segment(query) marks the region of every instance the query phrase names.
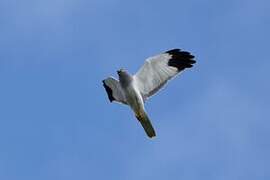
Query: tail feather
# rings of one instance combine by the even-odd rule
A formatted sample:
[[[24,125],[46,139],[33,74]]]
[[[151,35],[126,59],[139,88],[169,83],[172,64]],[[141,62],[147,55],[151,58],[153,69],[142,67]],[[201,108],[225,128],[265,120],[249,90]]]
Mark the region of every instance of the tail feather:
[[[148,137],[152,138],[156,136],[155,130],[154,129],[152,125],[150,120],[145,112],[141,115],[136,115],[137,120],[138,119],[145,131],[148,136]]]

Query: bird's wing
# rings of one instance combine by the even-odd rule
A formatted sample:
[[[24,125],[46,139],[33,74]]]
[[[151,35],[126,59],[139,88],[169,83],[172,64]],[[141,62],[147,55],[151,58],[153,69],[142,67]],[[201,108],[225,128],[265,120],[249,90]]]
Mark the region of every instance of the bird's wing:
[[[120,85],[119,81],[111,77],[106,78],[108,79],[103,80],[103,85],[107,93],[108,97],[111,103],[113,101],[119,102],[125,104],[127,104],[126,101],[124,94]]]
[[[186,68],[191,68],[196,61],[194,60],[194,56],[190,54],[191,53],[184,51],[179,50],[181,49],[173,49],[160,54],[153,57],[148,58],[145,63],[140,69],[134,76],[135,82],[145,101],[148,97],[149,97],[156,93],[156,92],[166,84],[166,82],[175,76]]]

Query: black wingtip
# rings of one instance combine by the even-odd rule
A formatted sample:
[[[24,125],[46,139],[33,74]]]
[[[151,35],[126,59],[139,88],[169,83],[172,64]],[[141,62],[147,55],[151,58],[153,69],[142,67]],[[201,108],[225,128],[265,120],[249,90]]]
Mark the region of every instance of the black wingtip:
[[[194,66],[192,65],[196,63],[196,62],[193,55],[186,51],[181,51],[181,49],[174,49],[164,52],[172,56],[170,60],[168,61],[168,65],[171,66],[175,67],[179,70],[178,71],[184,70],[186,68],[190,68]]]
[[[106,85],[105,80],[101,81],[103,82],[103,85],[107,93],[108,97],[110,101],[111,102],[115,100],[115,98],[114,98],[112,93],[113,93],[112,89],[110,87]]]

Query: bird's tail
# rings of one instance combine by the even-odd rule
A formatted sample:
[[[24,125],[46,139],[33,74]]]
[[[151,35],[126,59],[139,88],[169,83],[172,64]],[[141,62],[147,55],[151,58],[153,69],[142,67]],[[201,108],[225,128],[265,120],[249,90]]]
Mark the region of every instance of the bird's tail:
[[[144,112],[140,114],[136,114],[136,118],[138,119],[145,131],[148,136],[148,137],[152,138],[156,136],[156,134],[154,129],[148,116],[146,113],[147,112]]]

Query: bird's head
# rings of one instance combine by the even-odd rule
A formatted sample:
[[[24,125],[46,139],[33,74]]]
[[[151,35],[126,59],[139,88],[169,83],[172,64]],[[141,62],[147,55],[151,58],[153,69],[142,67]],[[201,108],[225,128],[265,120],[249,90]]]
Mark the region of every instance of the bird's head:
[[[127,85],[132,81],[132,77],[125,69],[121,68],[121,69],[117,71],[117,73],[119,77],[120,82],[125,85]]]
[[[127,73],[128,72],[124,69],[122,68],[118,70],[117,73],[119,76],[120,76]]]

